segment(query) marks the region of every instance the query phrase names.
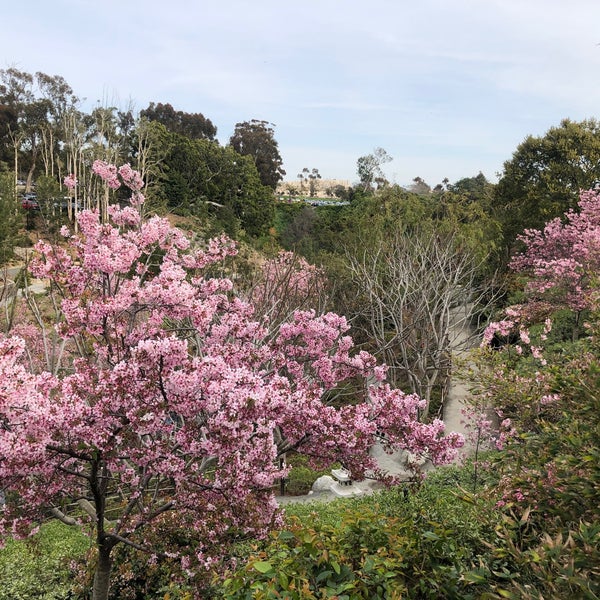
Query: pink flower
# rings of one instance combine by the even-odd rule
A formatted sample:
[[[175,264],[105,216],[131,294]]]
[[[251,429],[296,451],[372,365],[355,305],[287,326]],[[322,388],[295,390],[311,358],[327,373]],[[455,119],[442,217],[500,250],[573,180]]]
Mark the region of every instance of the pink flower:
[[[118,189],[121,184],[118,178],[118,172],[117,167],[102,160],[95,160],[92,167],[92,171],[103,179],[111,189]]]
[[[69,189],[73,189],[77,186],[78,182],[74,175],[70,174],[65,177],[63,182],[65,186]]]

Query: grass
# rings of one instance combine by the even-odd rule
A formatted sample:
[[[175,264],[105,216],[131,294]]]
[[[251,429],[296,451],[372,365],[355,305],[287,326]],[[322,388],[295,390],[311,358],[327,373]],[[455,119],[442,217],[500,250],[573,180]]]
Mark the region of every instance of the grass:
[[[72,574],[70,562],[82,558],[90,547],[90,539],[77,528],[67,526],[57,521],[52,521],[43,525],[35,536],[26,540],[8,540],[5,546],[0,552],[0,600],[59,600],[71,598]]]

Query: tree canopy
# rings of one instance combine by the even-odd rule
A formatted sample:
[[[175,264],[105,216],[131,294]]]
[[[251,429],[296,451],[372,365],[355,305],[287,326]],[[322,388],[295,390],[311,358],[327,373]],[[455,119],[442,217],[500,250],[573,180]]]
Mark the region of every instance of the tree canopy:
[[[170,103],[157,103],[151,102],[147,108],[140,111],[140,116],[151,121],[157,121],[163,124],[170,131],[182,135],[191,139],[207,139],[212,140],[216,137],[217,130],[211,121],[200,113],[189,113],[182,111],[176,111]]]
[[[516,237],[528,228],[542,228],[547,221],[563,214],[567,210],[576,206],[580,190],[590,188],[595,180],[600,179],[600,124],[594,119],[577,122],[566,119],[558,126],[550,128],[543,137],[529,136],[518,146],[511,159],[505,162],[502,175],[495,190],[494,199],[494,208],[503,228],[505,263],[515,247]]]
[[[254,119],[236,124],[234,133],[229,140],[231,147],[240,155],[252,157],[260,177],[261,183],[275,190],[278,183],[286,173],[283,169],[283,161],[279,152],[277,140],[275,140],[273,124],[266,121]]]
[[[251,236],[264,235],[272,224],[274,216],[274,198],[272,190],[262,184],[251,156],[241,156],[230,147],[223,147],[212,141],[201,139],[194,140],[178,134],[171,134],[170,138],[163,142],[167,150],[162,159],[162,172],[155,187],[157,195],[163,198],[168,207],[182,214],[190,214],[210,217],[230,235],[236,236],[240,227]],[[154,150],[163,153],[158,145]]]

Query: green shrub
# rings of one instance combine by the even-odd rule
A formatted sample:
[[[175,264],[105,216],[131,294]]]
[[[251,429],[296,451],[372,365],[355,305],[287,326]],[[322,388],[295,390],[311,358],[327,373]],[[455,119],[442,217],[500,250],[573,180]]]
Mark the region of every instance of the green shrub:
[[[59,600],[71,598],[74,561],[81,558],[90,547],[90,540],[78,529],[53,521],[42,526],[38,534],[29,539],[20,541],[10,540],[0,552],[0,600]]]
[[[475,598],[484,588],[485,579],[476,577],[474,573],[483,558],[491,555],[489,540],[495,539],[496,513],[491,505],[480,502],[457,487],[457,480],[467,477],[459,468],[443,469],[420,487],[411,489],[407,495],[400,487],[360,498],[339,500],[328,503],[293,504],[286,506],[286,529],[273,534],[267,546],[259,546],[239,570],[230,572],[222,584],[222,598],[325,598],[332,597],[352,599],[403,598]]]
[[[286,494],[294,496],[308,494],[317,478],[323,475],[330,475],[331,469],[317,470],[310,467],[308,457],[298,454],[290,454],[288,457],[288,462],[292,467],[285,484]]]

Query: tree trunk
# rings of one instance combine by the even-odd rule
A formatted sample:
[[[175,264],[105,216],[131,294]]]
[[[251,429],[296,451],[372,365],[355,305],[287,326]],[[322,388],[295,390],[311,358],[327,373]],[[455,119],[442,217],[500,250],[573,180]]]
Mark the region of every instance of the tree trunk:
[[[112,549],[112,545],[108,545],[105,541],[98,549],[98,560],[95,574],[94,576],[92,600],[107,600],[109,591],[112,562],[110,555]]]

